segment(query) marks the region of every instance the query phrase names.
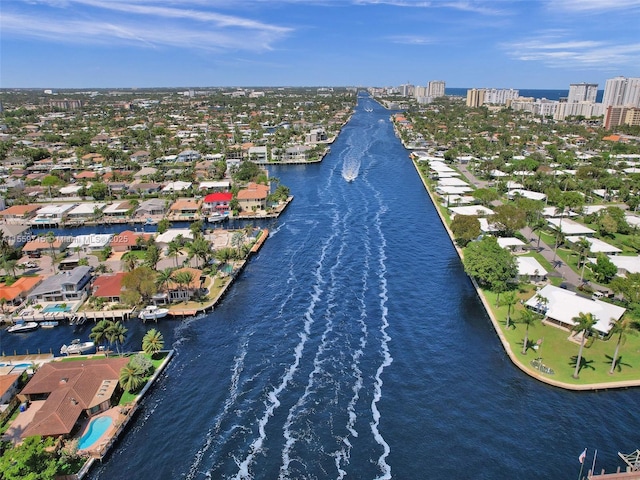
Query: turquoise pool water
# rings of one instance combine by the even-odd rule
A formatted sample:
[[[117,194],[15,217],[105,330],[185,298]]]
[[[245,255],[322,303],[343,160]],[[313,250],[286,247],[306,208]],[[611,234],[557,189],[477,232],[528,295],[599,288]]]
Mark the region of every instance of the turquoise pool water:
[[[80,439],[78,445],[78,450],[86,449],[92,447],[94,443],[98,440],[111,425],[113,423],[113,419],[107,416],[103,416],[93,420],[90,423],[87,431]]]
[[[22,369],[27,368],[32,366],[32,364],[30,363],[11,364],[7,363],[0,363],[0,367],[11,366],[12,366],[17,369],[24,368]]]
[[[42,311],[43,313],[62,312],[66,312],[71,310],[71,307],[61,304],[57,304],[53,305],[49,305],[43,308]]]

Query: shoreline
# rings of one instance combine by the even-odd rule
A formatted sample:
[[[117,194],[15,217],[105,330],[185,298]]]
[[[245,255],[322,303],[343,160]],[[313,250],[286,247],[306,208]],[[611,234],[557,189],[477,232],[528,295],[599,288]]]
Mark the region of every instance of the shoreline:
[[[473,278],[468,277],[472,284],[482,304],[508,357],[514,365],[529,376],[539,381],[548,385],[572,391],[595,391],[636,387],[640,387],[640,380],[612,381],[613,382],[585,384],[580,385],[570,384],[552,379],[538,374],[530,369],[518,359],[511,348],[501,329],[498,321],[481,289]],[[463,252],[455,242],[453,234],[449,227],[438,206],[438,203],[432,192],[420,171],[417,161],[410,157],[410,159],[438,215],[461,262],[463,262],[464,258]]]

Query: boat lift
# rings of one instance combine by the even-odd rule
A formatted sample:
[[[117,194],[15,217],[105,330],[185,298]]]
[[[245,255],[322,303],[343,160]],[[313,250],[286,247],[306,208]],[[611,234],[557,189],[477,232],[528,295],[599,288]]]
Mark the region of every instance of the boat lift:
[[[632,471],[640,471],[640,449],[638,449],[633,452],[629,454],[625,454],[618,452],[619,457],[630,467]]]

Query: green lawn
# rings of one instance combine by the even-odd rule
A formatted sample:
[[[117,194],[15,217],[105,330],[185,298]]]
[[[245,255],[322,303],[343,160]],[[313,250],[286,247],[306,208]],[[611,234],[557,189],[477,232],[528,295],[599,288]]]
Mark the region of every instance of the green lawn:
[[[620,347],[618,367],[612,376],[609,372],[618,337],[605,340],[601,338],[583,350],[582,366],[578,381],[572,377],[579,348],[579,344],[568,340],[569,332],[554,326],[538,323],[529,329],[529,347],[525,355],[521,354],[526,326],[516,323],[511,325],[510,329],[505,329],[507,306],[495,308],[496,294],[484,290],[485,296],[490,304],[502,331],[518,360],[533,372],[538,372],[530,366],[530,361],[541,356],[544,364],[554,370],[554,375],[548,375],[552,379],[570,384],[584,384],[634,380],[640,380],[640,336],[628,336],[626,342]],[[511,316],[517,322],[520,310],[525,308],[518,304]],[[519,297],[526,301],[533,293],[530,289],[527,293],[519,292]],[[539,340],[543,340],[538,350],[533,350],[532,345]]]

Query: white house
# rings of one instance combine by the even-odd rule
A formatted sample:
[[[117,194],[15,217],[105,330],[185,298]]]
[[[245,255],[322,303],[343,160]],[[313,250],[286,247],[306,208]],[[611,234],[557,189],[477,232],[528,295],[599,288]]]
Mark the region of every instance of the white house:
[[[611,330],[611,322],[620,320],[627,309],[609,303],[584,297],[574,292],[547,284],[528,300],[524,305],[545,315],[549,322],[568,329],[572,328],[577,322],[573,319],[578,317],[580,313],[591,313],[597,320],[594,328],[604,336]],[[539,297],[546,299],[547,303],[541,302]]]
[[[536,258],[523,256],[516,256],[515,258],[518,269],[517,279],[528,279],[533,282],[540,282],[545,280],[548,273],[546,269],[542,266]]]

